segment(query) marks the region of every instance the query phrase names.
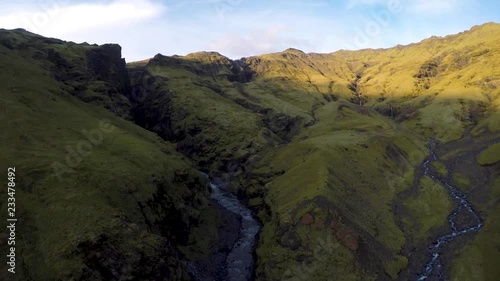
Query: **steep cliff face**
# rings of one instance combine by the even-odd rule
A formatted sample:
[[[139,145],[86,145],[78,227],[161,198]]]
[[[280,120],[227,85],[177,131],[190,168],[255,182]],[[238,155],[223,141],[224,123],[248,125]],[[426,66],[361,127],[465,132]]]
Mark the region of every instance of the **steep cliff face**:
[[[53,45],[49,45],[42,47],[42,51],[47,57],[37,56],[37,59],[47,60],[49,64],[45,66],[50,70],[54,78],[64,84],[68,92],[85,102],[102,106],[111,111],[117,115],[128,115],[130,110],[130,104],[126,97],[130,90],[130,81],[125,66],[125,60],[121,58],[121,47],[117,45],[89,46],[73,45],[65,45],[61,46]]]
[[[130,91],[130,83],[125,66],[125,61],[121,56],[121,46],[114,44],[109,44],[101,46],[85,44],[77,44],[60,40],[41,37],[22,30],[8,31],[3,30],[1,45],[5,48],[26,58],[32,59],[33,63],[41,66],[45,73],[51,76],[62,84],[63,90],[79,98],[83,101],[103,106],[117,114],[123,114],[129,111],[130,106],[126,96]]]

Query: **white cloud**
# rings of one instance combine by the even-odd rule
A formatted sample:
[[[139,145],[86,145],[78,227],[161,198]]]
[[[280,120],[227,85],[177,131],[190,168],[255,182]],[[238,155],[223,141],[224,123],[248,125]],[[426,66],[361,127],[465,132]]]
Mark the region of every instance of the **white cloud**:
[[[246,56],[249,54],[261,54],[273,52],[286,48],[286,41],[291,40],[282,35],[290,28],[284,25],[277,25],[266,29],[261,29],[255,30],[249,33],[245,33],[226,35],[210,44],[210,49],[216,50],[230,57],[235,58]]]
[[[332,51],[332,46],[326,44],[326,33],[335,37],[343,23],[339,19],[331,17],[325,18],[296,13],[279,13],[272,10],[267,10],[250,14],[244,11],[234,13],[225,18],[225,23],[224,27],[216,27],[220,25],[217,20],[213,24],[218,31],[210,34],[205,49],[215,50],[231,58],[238,58],[274,52],[282,51],[290,47],[300,49],[307,52],[317,52],[321,50],[328,50]]]
[[[34,5],[21,7],[5,16],[0,16],[0,26],[4,28],[17,28],[21,27],[38,34],[54,37],[67,37],[74,33],[91,32],[109,28],[114,28],[122,26],[129,26],[150,19],[157,17],[165,11],[166,7],[148,0],[115,0],[106,4],[78,4],[65,6],[59,3],[68,1],[53,0],[43,5]]]

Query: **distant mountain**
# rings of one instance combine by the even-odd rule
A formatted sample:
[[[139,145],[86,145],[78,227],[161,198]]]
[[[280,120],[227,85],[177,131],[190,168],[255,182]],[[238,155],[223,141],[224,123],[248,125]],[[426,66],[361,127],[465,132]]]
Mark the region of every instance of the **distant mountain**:
[[[232,60],[216,52],[202,52],[181,56],[157,55],[148,60],[126,64],[117,45],[76,44],[42,37],[22,30],[0,30],[0,86],[2,130],[0,161],[2,169],[16,164],[18,171],[16,196],[19,212],[18,248],[20,280],[193,280],[193,263],[210,259],[225,218],[215,203],[209,200],[209,184],[199,170],[222,182],[252,208],[263,225],[256,251],[255,280],[415,280],[431,257],[430,245],[448,232],[471,227],[471,214],[477,214],[484,226],[445,244],[440,259],[443,268],[431,273],[452,280],[499,280],[500,217],[500,149],[496,143],[500,140],[500,24],[489,23],[455,35],[428,38],[419,43],[387,49],[351,51],[317,54],[289,48],[283,52]],[[469,212],[449,193],[451,185],[475,213]]]

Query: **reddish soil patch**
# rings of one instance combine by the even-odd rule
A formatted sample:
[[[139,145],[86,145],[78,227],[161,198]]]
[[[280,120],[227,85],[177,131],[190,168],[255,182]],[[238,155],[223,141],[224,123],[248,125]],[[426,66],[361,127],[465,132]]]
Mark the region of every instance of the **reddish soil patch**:
[[[354,251],[358,250],[359,246],[359,234],[352,228],[335,221],[331,222],[330,227],[334,233],[336,237],[340,242],[351,250]]]
[[[310,225],[314,223],[314,218],[310,213],[306,213],[306,214],[302,216],[301,221],[302,224],[305,225]]]

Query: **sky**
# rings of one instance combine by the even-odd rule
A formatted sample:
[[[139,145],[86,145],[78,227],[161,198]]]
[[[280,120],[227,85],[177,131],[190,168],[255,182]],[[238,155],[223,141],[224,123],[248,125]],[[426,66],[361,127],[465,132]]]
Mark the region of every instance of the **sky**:
[[[88,1],[72,0],[40,0],[10,1],[0,0],[0,28],[10,29],[22,28],[41,35],[79,43],[84,42],[101,44],[118,42],[122,47],[122,54],[128,62],[146,59],[160,53],[164,55],[183,55],[199,51],[215,51],[233,59],[282,51],[288,48],[296,48],[305,52],[328,53],[343,49],[354,50],[368,48],[388,48],[399,44],[404,45],[420,41],[431,36],[443,36],[457,33],[487,22],[500,23],[500,1],[496,0],[295,0],[282,1],[238,0],[95,0]]]

